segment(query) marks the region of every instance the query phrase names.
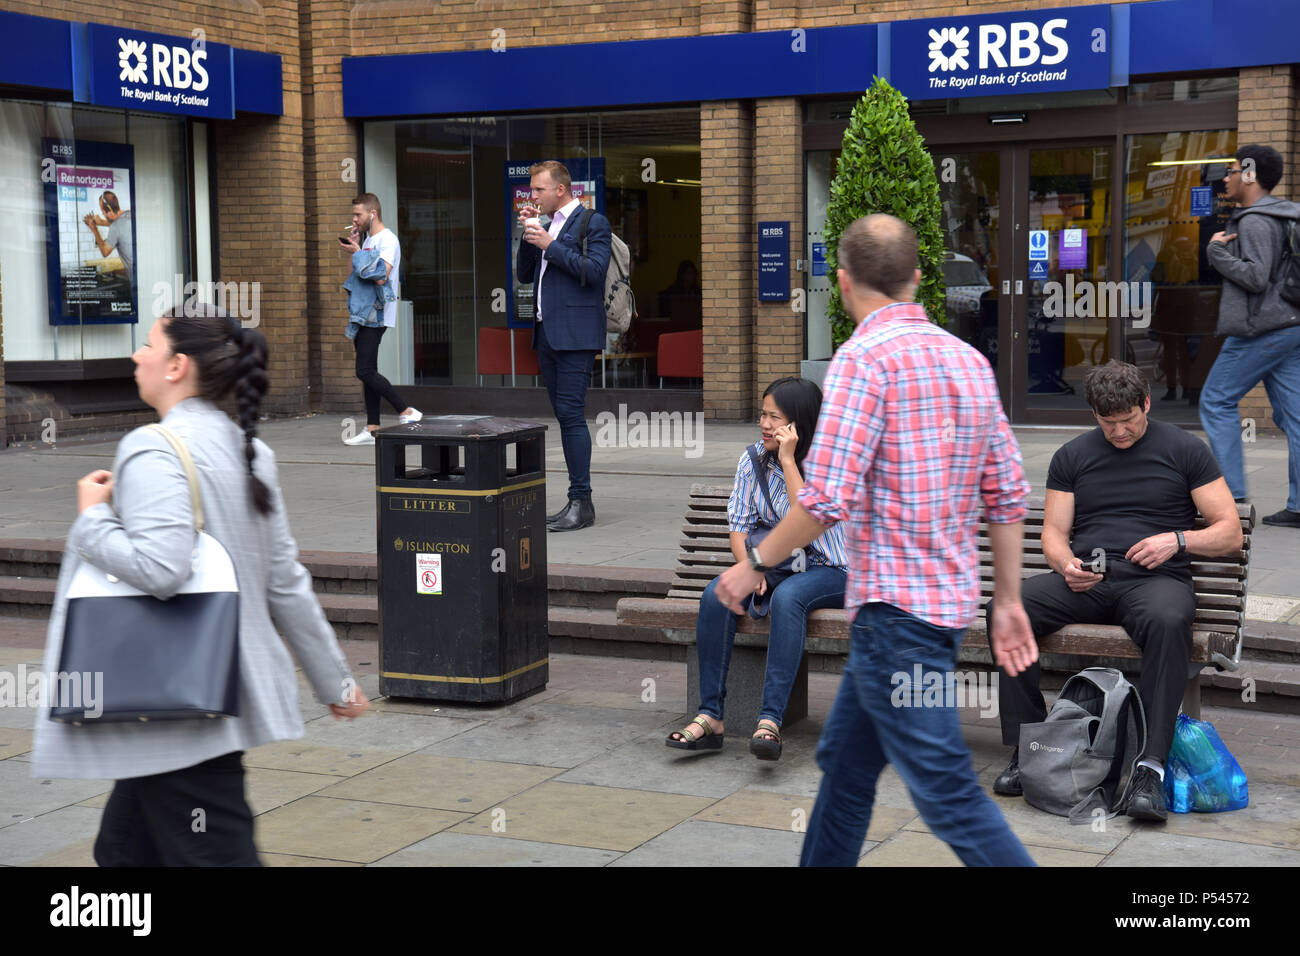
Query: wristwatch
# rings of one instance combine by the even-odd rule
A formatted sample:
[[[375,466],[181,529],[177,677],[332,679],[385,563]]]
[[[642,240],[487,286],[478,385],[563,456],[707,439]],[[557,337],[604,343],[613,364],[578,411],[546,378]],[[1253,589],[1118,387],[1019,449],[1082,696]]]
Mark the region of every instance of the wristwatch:
[[[1175,531],[1178,544],[1178,553],[1185,553],[1187,549],[1184,534],[1182,531]]]
[[[762,573],[768,572],[772,568],[762,563],[757,546],[749,548],[748,555],[749,564],[752,570]]]

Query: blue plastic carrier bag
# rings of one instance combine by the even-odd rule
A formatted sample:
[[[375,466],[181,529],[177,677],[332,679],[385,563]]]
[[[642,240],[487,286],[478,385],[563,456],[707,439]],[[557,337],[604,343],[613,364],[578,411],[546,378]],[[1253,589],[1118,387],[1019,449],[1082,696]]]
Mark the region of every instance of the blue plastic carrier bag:
[[[1248,805],[1247,778],[1241,767],[1223,743],[1211,723],[1190,718],[1181,712],[1177,717],[1172,747],[1165,765],[1164,786],[1166,802],[1170,810],[1177,813],[1198,812],[1214,812],[1242,809]]]

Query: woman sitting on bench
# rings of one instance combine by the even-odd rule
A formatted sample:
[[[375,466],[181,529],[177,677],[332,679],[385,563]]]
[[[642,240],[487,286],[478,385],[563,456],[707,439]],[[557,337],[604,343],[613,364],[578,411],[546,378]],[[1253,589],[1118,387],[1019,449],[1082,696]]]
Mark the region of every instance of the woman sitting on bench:
[[[843,608],[847,560],[842,524],[837,524],[815,541],[804,553],[769,572],[747,601],[748,612],[757,619],[771,612],[766,673],[758,727],[750,741],[750,751],[760,759],[778,760],[782,749],[780,727],[805,644],[808,612],[818,608]],[[810,380],[788,377],[773,382],[764,393],[760,426],[763,437],[741,455],[728,508],[731,550],[738,561],[746,561],[747,550],[786,515],[791,499],[803,486],[802,462],[811,444],[822,401],[821,389]],[[724,734],[723,713],[727,673],[738,620],[715,596],[716,577],[702,594],[696,629],[700,682],[700,713],[691,723],[665,740],[668,747],[690,750],[721,749]]]

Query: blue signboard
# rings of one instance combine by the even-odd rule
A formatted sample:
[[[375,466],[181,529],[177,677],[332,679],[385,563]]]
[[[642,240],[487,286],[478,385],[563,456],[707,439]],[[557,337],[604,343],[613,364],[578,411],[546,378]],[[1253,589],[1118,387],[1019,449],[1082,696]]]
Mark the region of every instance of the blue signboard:
[[[1030,262],[1028,277],[1029,281],[1035,281],[1046,280],[1048,277],[1048,269],[1047,262],[1040,260]]]
[[[789,263],[790,227],[788,221],[760,221],[758,225],[759,301],[788,301],[790,297]]]
[[[826,244],[819,242],[812,244],[812,269],[811,271],[813,276],[827,276]]]
[[[1048,230],[1031,230],[1029,242],[1029,261],[1047,261],[1049,257],[1049,237]]]
[[[1193,186],[1190,191],[1190,216],[1197,217],[1212,215],[1212,186]]]
[[[198,38],[174,37],[122,27],[92,23],[88,25],[90,56],[90,97],[93,104],[126,109],[183,114],[215,119],[234,119],[233,55],[231,46]]]
[[[956,97],[1019,94],[1108,88],[1110,77],[1110,7],[1099,5],[948,18],[897,21],[890,25],[890,82],[910,99],[943,99]]]

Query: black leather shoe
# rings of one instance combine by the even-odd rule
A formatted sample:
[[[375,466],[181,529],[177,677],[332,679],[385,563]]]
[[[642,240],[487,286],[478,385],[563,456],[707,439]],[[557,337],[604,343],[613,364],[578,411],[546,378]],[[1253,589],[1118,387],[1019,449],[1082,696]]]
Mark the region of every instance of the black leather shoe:
[[[578,530],[592,526],[594,522],[594,507],[590,499],[571,499],[563,512],[553,521],[548,523],[548,530],[557,532]]]
[[[567,503],[558,511],[554,514],[548,516],[546,520],[548,525],[553,523],[558,520],[566,514],[571,504],[570,500],[565,502]]]
[[[996,779],[993,785],[993,790],[996,794],[1008,796],[1023,796],[1023,790],[1020,777],[1020,769],[1018,763],[1018,747],[1013,752],[1008,766]]]
[[[1285,508],[1280,511],[1262,518],[1263,523],[1276,526],[1291,527],[1300,528],[1300,512],[1291,511]]]
[[[1140,765],[1136,774],[1125,812],[1129,817],[1163,823],[1167,818],[1167,810],[1162,781],[1159,775],[1149,767]]]

